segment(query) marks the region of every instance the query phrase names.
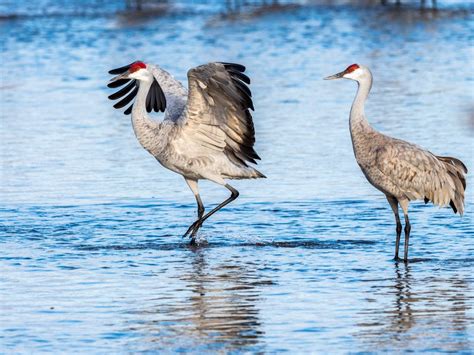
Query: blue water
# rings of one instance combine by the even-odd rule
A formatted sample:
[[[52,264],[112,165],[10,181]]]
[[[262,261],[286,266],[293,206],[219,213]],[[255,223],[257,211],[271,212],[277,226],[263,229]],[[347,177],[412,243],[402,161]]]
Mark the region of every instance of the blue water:
[[[366,181],[354,160],[348,128],[348,112],[356,88],[350,81],[328,82],[320,80],[357,61],[371,67],[376,81],[365,112],[376,129],[415,142],[440,155],[455,155],[474,170],[474,99],[472,65],[473,7],[457,2],[442,2],[440,10],[420,12],[414,4],[402,7],[306,5],[268,13],[252,12],[228,19],[222,16],[223,6],[181,2],[161,17],[143,18],[117,12],[122,3],[80,2],[43,2],[33,9],[29,2],[6,2],[0,6],[0,14],[19,16],[0,22],[2,41],[0,75],[1,115],[0,138],[1,171],[0,180],[0,351],[5,353],[70,352],[90,353],[155,351],[218,352],[256,352],[459,351],[468,353],[474,348],[474,296],[473,189],[468,187],[465,215],[461,218],[448,210],[413,202],[411,209],[412,232],[409,265],[394,263],[394,218],[385,198]],[[240,198],[209,219],[201,229],[198,246],[191,246],[180,237],[196,216],[195,200],[181,177],[160,167],[136,142],[128,117],[110,107],[107,70],[137,59],[157,63],[185,82],[188,68],[210,61],[234,61],[247,65],[255,104],[256,150],[262,158],[259,168],[268,179],[232,182],[241,193]],[[225,189],[203,181],[201,195],[208,208],[228,197]]]

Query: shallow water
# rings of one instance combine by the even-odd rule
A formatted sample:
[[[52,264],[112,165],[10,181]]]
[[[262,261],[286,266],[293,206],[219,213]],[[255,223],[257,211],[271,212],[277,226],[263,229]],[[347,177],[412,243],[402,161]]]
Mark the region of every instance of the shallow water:
[[[357,351],[469,351],[473,348],[474,300],[472,269],[474,264],[472,189],[468,189],[466,213],[461,219],[447,210],[415,203],[411,206],[412,231],[409,266],[393,262],[394,220],[385,198],[368,184],[354,161],[346,119],[356,87],[350,82],[324,82],[320,78],[339,71],[355,61],[369,65],[376,79],[366,112],[373,126],[394,136],[415,142],[440,155],[454,155],[474,168],[473,141],[472,8],[447,4],[437,12],[420,12],[411,8],[384,10],[378,7],[311,6],[230,21],[222,19],[214,6],[199,4],[193,8],[183,3],[161,18],[133,20],[125,16],[97,15],[98,9],[60,7],[45,17],[41,11],[25,16],[16,4],[6,2],[0,11],[24,15],[0,23],[3,33],[1,77],[1,109],[0,298],[0,349],[4,352],[76,351],[87,352],[188,351],[192,352]],[[199,247],[192,247],[179,237],[196,216],[194,198],[180,177],[160,167],[137,143],[127,117],[112,108],[108,99],[107,70],[137,59],[158,63],[184,81],[189,67],[214,60],[242,62],[247,66],[254,96],[257,151],[262,158],[259,168],[269,179],[233,182],[242,196],[206,222],[199,236]],[[202,196],[207,207],[224,199],[227,192],[209,183],[202,183]],[[100,13],[118,8],[109,3]]]

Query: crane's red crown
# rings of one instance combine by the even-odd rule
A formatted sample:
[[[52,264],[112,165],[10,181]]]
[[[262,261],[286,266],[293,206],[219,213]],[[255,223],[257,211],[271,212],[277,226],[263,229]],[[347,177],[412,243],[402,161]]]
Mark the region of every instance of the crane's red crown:
[[[349,66],[348,66],[346,70],[345,69],[345,73],[350,73],[360,68],[358,64],[353,64]]]
[[[141,69],[145,69],[146,68],[146,64],[140,61],[137,61],[130,65],[129,72],[131,73],[135,72]]]

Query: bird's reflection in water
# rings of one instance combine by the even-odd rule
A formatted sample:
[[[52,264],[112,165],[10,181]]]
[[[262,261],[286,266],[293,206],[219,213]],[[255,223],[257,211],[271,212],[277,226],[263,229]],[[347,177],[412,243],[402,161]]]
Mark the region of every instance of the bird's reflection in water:
[[[219,261],[206,259],[208,250],[198,249],[192,254],[193,258],[188,272],[182,273],[178,276],[182,289],[172,291],[176,294],[183,293],[187,296],[178,298],[170,297],[170,300],[156,299],[156,303],[153,309],[140,312],[144,316],[139,327],[134,326],[134,330],[139,332],[143,342],[149,342],[147,350],[168,349],[166,350],[193,349],[200,351],[259,351],[263,349],[260,339],[263,333],[257,304],[260,300],[261,288],[273,283],[258,274],[257,265],[234,258],[219,257]],[[153,319],[149,316],[154,313]],[[144,318],[149,320],[143,323]]]
[[[412,299],[413,301],[410,282],[411,283],[411,278],[409,266],[404,264],[400,267],[399,263],[395,263],[395,273],[396,275],[394,287],[395,293],[395,310],[392,322],[392,327],[402,332],[408,330],[413,325],[413,315],[411,307]]]
[[[454,273],[451,278],[442,278],[434,276],[436,272],[417,277],[416,272],[412,272],[412,266],[396,263],[394,267],[394,278],[387,283],[378,279],[378,285],[371,286],[373,298],[369,299],[369,307],[361,313],[365,321],[357,324],[357,331],[356,336],[364,342],[380,350],[396,348],[401,351],[411,349],[422,349],[427,342],[439,344],[439,350],[446,351],[453,351],[470,348],[469,344],[468,327],[469,314],[472,310],[472,303],[470,299],[471,290],[465,278]]]

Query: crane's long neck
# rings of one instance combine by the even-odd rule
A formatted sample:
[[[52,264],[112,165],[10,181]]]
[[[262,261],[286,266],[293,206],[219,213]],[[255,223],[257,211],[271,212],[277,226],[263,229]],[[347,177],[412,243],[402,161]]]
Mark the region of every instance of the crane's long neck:
[[[368,97],[372,84],[372,77],[367,77],[358,81],[358,89],[351,108],[350,117],[350,125],[351,131],[356,131],[362,128],[366,128],[370,126],[365,116],[365,103]]]
[[[154,151],[156,144],[156,138],[153,139],[160,130],[160,123],[151,119],[148,115],[146,109],[146,98],[152,83],[151,81],[140,81],[138,90],[132,110],[132,123],[135,134],[138,140],[143,147],[150,152]]]
[[[353,146],[357,158],[357,149],[359,145],[359,141],[365,137],[367,133],[371,132],[373,130],[366,118],[364,109],[366,101],[370,91],[372,84],[372,78],[370,74],[365,77],[361,78],[358,82],[358,88],[357,93],[353,102],[350,113],[350,129]]]

